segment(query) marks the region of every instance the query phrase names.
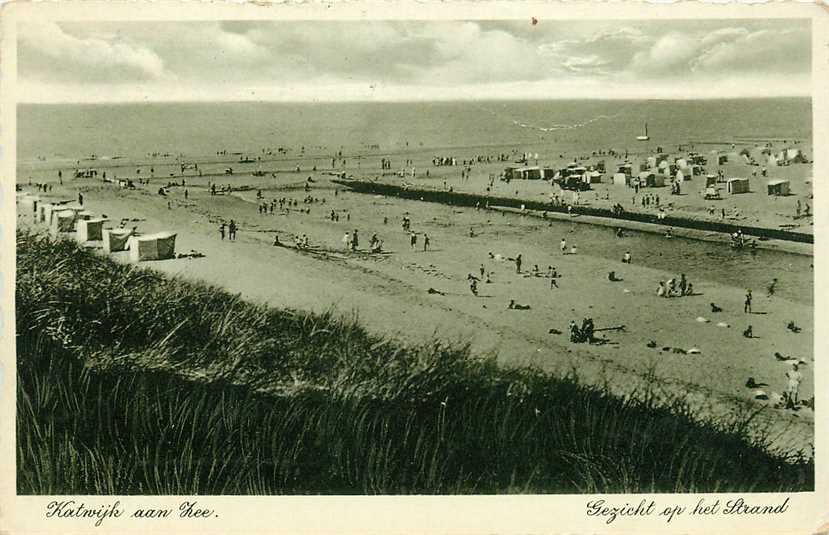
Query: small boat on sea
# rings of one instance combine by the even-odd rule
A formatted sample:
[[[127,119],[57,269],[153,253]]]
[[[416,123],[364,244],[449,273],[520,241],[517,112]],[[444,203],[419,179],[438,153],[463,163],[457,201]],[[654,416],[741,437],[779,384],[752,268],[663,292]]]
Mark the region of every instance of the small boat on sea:
[[[636,140],[641,141],[648,141],[649,139],[647,123],[645,123],[644,126],[644,135],[637,136]]]

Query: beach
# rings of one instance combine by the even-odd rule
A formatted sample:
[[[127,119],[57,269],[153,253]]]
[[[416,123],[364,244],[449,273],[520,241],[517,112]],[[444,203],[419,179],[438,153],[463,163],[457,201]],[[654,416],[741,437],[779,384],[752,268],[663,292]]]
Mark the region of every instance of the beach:
[[[149,137],[131,129],[130,106],[87,110],[90,124],[101,125],[99,114],[123,114],[122,130],[94,134],[80,124],[81,140],[62,139],[36,147],[25,141],[18,167],[18,186],[44,200],[77,202],[80,192],[87,210],[141,233],[176,232],[176,252],[203,257],[141,263],[169,275],[215,284],[252,301],[278,307],[357,316],[370,332],[412,345],[434,342],[468,344],[474,356],[494,355],[503,366],[529,366],[561,374],[573,373],[622,397],[654,389],[686,397],[697,417],[715,419],[764,406],[756,427],[773,429],[773,446],[784,451],[809,450],[813,440],[813,412],[806,406],[794,411],[774,407],[793,361],[801,361],[800,400],[813,397],[813,267],[810,244],[773,240],[756,241],[757,248],[732,249],[729,235],[676,228],[668,239],[664,225],[578,216],[578,207],[622,207],[627,211],[811,234],[811,163],[772,166],[763,158],[794,146],[811,159],[809,132],[779,125],[796,124],[781,114],[774,125],[739,123],[714,141],[710,123],[637,143],[638,120],[629,119],[619,128],[611,109],[589,109],[595,119],[550,127],[510,118],[533,111],[532,105],[447,107],[371,108],[386,140],[360,127],[363,108],[323,107],[359,131],[349,138],[334,125],[315,142],[301,132],[320,131],[323,114],[297,125],[293,144],[254,144],[254,133],[288,136],[290,126],[253,123],[235,138],[219,135],[234,124],[215,125],[198,140],[162,134],[178,145],[151,151]],[[464,207],[353,192],[336,181],[345,178],[418,190],[455,192],[573,206],[576,213],[545,214],[491,206]],[[676,159],[692,151],[708,159],[704,174],[688,176],[677,195],[668,187],[633,187],[613,184],[611,178],[623,162],[631,163],[634,177],[658,148]],[[602,161],[607,171],[577,197],[546,180],[501,180],[506,167],[535,166],[560,170],[571,164],[593,167]],[[418,113],[455,113],[510,127],[496,133],[431,130],[427,121],[394,137],[382,117],[397,114],[415,121]],[[721,200],[704,200],[705,174],[749,178],[749,192],[735,195],[723,190]],[[658,298],[658,283],[684,277],[694,286],[692,296]],[[572,343],[567,332],[571,321],[580,326],[587,317],[595,323],[597,343]],[[768,179],[790,180],[791,196],[771,196],[765,190]],[[671,106],[655,106],[651,134],[670,118]],[[232,106],[213,116],[236,122],[251,110]],[[220,234],[220,225],[233,219],[239,230],[235,242]],[[180,121],[199,110],[186,107],[169,114]],[[360,245],[352,252],[344,241],[357,231]],[[273,108],[300,118],[308,108]],[[752,313],[744,312],[745,293],[753,292]],[[382,245],[381,252],[368,251],[373,234]],[[30,226],[32,217],[18,213],[20,225]],[[118,261],[128,262],[127,253],[113,253]],[[419,134],[432,136],[430,142],[414,141]],[[766,289],[773,279],[778,281],[771,296]],[[470,277],[476,278],[476,296],[470,289]],[[227,149],[228,140],[246,146]],[[757,399],[760,389],[772,399]],[[172,148],[187,144],[187,153]]]

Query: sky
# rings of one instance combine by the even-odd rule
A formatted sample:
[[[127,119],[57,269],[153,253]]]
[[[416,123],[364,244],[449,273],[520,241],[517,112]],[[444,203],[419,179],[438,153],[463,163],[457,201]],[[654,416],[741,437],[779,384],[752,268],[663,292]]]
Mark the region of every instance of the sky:
[[[243,101],[388,101],[494,99],[616,98],[724,98],[811,95],[811,28],[809,20],[729,20],[563,21],[373,21],[336,22],[268,21],[21,23],[18,29],[18,100],[26,102]]]

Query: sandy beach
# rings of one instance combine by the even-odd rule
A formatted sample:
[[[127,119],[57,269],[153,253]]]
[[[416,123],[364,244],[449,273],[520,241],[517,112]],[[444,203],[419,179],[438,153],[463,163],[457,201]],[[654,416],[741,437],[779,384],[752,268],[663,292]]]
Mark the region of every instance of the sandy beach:
[[[700,416],[731,414],[770,403],[754,400],[755,389],[744,386],[750,376],[770,394],[784,392],[789,364],[776,359],[774,352],[804,360],[801,400],[813,396],[813,322],[810,256],[761,250],[754,256],[715,243],[679,238],[667,240],[656,234],[631,230],[618,239],[611,228],[573,222],[547,221],[505,212],[469,209],[352,193],[329,182],[330,176],[319,171],[291,171],[287,160],[276,177],[218,176],[208,172],[225,163],[199,164],[204,176],[185,176],[185,186],[170,187],[166,196],[158,195],[158,187],[182,178],[155,178],[133,190],[91,179],[65,179],[42,198],[73,199],[82,191],[85,207],[116,222],[124,218],[141,232],[176,231],[178,252],[198,251],[206,257],[152,262],[145,265],[169,274],[214,283],[254,301],[281,307],[357,315],[369,330],[411,343],[441,341],[467,343],[475,355],[495,355],[503,365],[533,366],[560,373],[576,372],[586,382],[606,384],[611,391],[627,396],[649,386],[686,396]],[[814,413],[806,407],[796,412],[769,407],[757,421],[774,429],[774,445],[786,450],[810,448]],[[624,326],[623,330],[600,331],[606,344],[573,344],[568,339],[568,323],[592,317],[597,329]],[[697,295],[665,299],[656,296],[657,281],[678,278],[685,272]],[[257,209],[259,188],[264,199],[297,200],[296,206],[263,215]],[[220,240],[219,223],[233,218],[239,226],[238,241]],[[446,183],[476,191],[486,179],[451,179],[447,170]],[[207,182],[253,187],[211,196]],[[341,238],[356,229],[360,237],[359,252],[346,252]],[[468,274],[480,277],[481,266],[493,282],[480,281],[478,297],[469,292]],[[525,194],[550,185],[540,180],[509,184]],[[743,313],[745,286],[750,283],[754,293],[753,314]],[[383,243],[383,254],[368,254],[368,241],[374,232]],[[414,248],[400,224],[405,215],[419,238]],[[562,255],[558,244],[562,238],[578,247],[577,254]],[[764,285],[777,276],[781,281],[775,296],[766,296]],[[310,248],[297,251],[292,237],[307,235]],[[547,266],[556,266],[558,287],[551,289]],[[710,269],[710,262],[734,262],[734,269]],[[785,328],[790,320],[803,329],[797,335]],[[634,252],[631,265],[620,262],[626,250]],[[523,260],[520,274],[511,259],[520,253]],[[442,185],[441,168],[427,180]],[[529,310],[508,309],[510,299]],[[127,176],[126,165],[108,175]],[[430,237],[430,249],[423,251],[424,233]],[[273,247],[274,233],[286,247]],[[615,271],[620,281],[608,281],[609,271]],[[741,334],[751,324],[755,338]],[[156,177],[168,169],[154,164]],[[714,301],[723,312],[710,312]],[[756,214],[768,213],[758,204]],[[536,264],[542,276],[532,274]]]

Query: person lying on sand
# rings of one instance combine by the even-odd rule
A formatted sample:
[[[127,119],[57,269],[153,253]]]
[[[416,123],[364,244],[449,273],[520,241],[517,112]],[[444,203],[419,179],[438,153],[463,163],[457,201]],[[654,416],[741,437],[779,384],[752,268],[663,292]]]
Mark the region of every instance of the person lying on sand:
[[[427,291],[428,294],[435,294],[444,296],[447,294],[446,293],[435,289],[430,287]]]
[[[800,333],[802,329],[798,326],[796,325],[794,321],[790,321],[787,325],[787,329],[794,333]]]
[[[470,286],[470,290],[474,296],[478,297],[477,283],[477,279],[473,277],[469,282]]]
[[[714,313],[722,312],[722,308],[712,302],[711,304],[710,302],[711,312]]]
[[[528,310],[532,307],[529,305],[520,304],[516,303],[514,299],[511,299],[507,307],[508,309],[521,310]]]

